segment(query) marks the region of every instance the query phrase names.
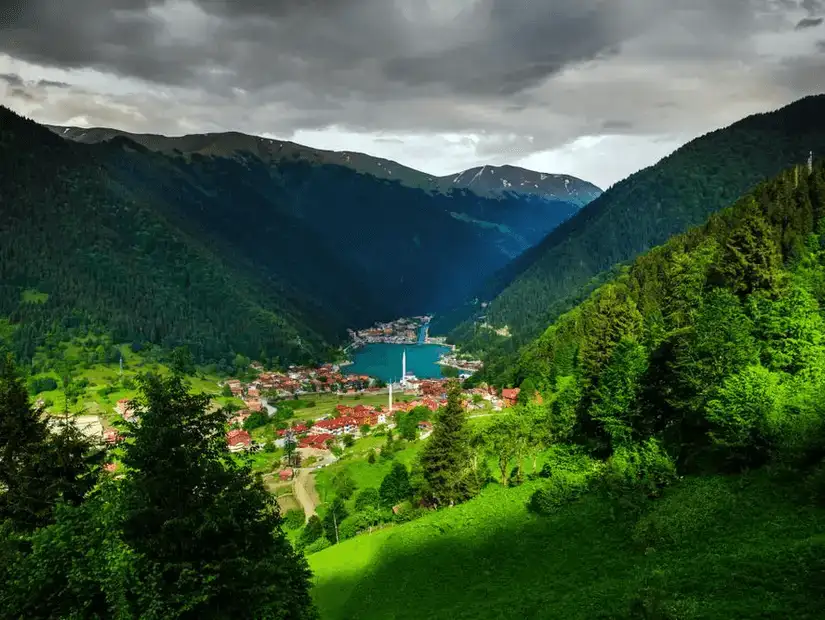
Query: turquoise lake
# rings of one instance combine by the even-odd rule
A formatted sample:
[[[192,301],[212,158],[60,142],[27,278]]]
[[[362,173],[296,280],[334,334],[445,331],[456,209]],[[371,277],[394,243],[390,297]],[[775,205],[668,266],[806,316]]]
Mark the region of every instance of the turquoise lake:
[[[407,373],[413,373],[416,377],[425,379],[442,378],[441,367],[436,363],[441,355],[449,351],[448,347],[439,345],[417,344],[408,345],[394,344],[369,344],[352,352],[352,365],[346,366],[342,369],[345,374],[355,374],[372,376],[387,382],[400,380],[402,371],[402,354],[405,348],[407,352]]]

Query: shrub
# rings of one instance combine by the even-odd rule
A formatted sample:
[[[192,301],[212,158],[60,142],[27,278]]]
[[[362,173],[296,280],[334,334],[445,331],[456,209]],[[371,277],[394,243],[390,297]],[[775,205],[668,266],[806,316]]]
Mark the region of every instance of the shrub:
[[[324,530],[323,525],[320,519],[317,515],[313,515],[309,519],[303,529],[300,536],[300,543],[305,546],[312,544],[324,535]]]
[[[368,507],[379,507],[381,502],[379,492],[376,488],[366,488],[357,495],[354,504],[355,510],[360,512]]]
[[[263,427],[270,422],[269,417],[265,412],[254,412],[245,420],[243,425],[244,429],[248,431]]]
[[[323,550],[331,546],[330,542],[326,537],[322,537],[309,544],[304,547],[303,550],[306,555],[309,555]]]
[[[30,378],[28,384],[28,390],[32,395],[36,395],[42,392],[52,391],[57,389],[58,385],[55,379],[51,377],[44,377],[40,378]]]
[[[626,509],[629,515],[638,515],[647,501],[660,496],[664,488],[678,479],[674,462],[664,451],[658,441],[651,438],[644,443],[627,447],[623,446],[618,448],[607,462],[604,472],[595,482],[596,489],[608,499],[617,500],[622,508]]]
[[[570,480],[565,480],[559,477],[551,477],[543,488],[536,490],[531,497],[527,509],[536,514],[547,515],[551,514],[560,508],[577,500],[588,488],[587,479],[582,479],[578,481]]]
[[[305,523],[305,513],[300,509],[291,509],[285,513],[283,517],[284,523],[284,528],[290,530],[294,530],[302,527]]]

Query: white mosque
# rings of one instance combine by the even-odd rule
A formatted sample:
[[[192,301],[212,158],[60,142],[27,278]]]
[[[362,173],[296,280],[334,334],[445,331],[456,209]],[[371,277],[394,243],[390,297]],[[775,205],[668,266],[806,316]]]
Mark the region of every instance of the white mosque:
[[[402,354],[402,370],[401,387],[404,388],[409,387],[412,382],[417,382],[417,377],[412,373],[407,373],[406,362],[406,347]]]

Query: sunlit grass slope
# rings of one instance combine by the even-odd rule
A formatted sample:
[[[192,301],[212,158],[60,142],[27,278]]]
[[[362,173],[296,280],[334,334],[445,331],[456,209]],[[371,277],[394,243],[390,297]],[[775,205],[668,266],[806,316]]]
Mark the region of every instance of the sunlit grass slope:
[[[530,515],[525,506],[535,482],[510,491],[494,485],[476,500],[411,523],[353,539],[308,557],[315,576],[314,596],[324,620],[364,619],[399,620],[403,619],[628,618],[782,618],[809,619],[825,617],[825,511],[811,506],[806,492],[798,482],[762,472],[748,476],[687,479],[638,510],[593,494],[547,518]]]

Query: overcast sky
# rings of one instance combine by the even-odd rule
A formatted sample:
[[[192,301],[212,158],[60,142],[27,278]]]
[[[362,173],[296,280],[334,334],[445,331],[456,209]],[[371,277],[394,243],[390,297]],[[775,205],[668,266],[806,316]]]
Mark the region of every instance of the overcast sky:
[[[825,0],[0,0],[0,102],[38,121],[169,134],[238,130],[336,150],[361,151],[386,157],[431,173],[446,174],[480,164],[515,164],[547,172],[574,174],[605,187],[666,155],[687,140],[752,113],[777,108],[800,97],[825,90]]]

